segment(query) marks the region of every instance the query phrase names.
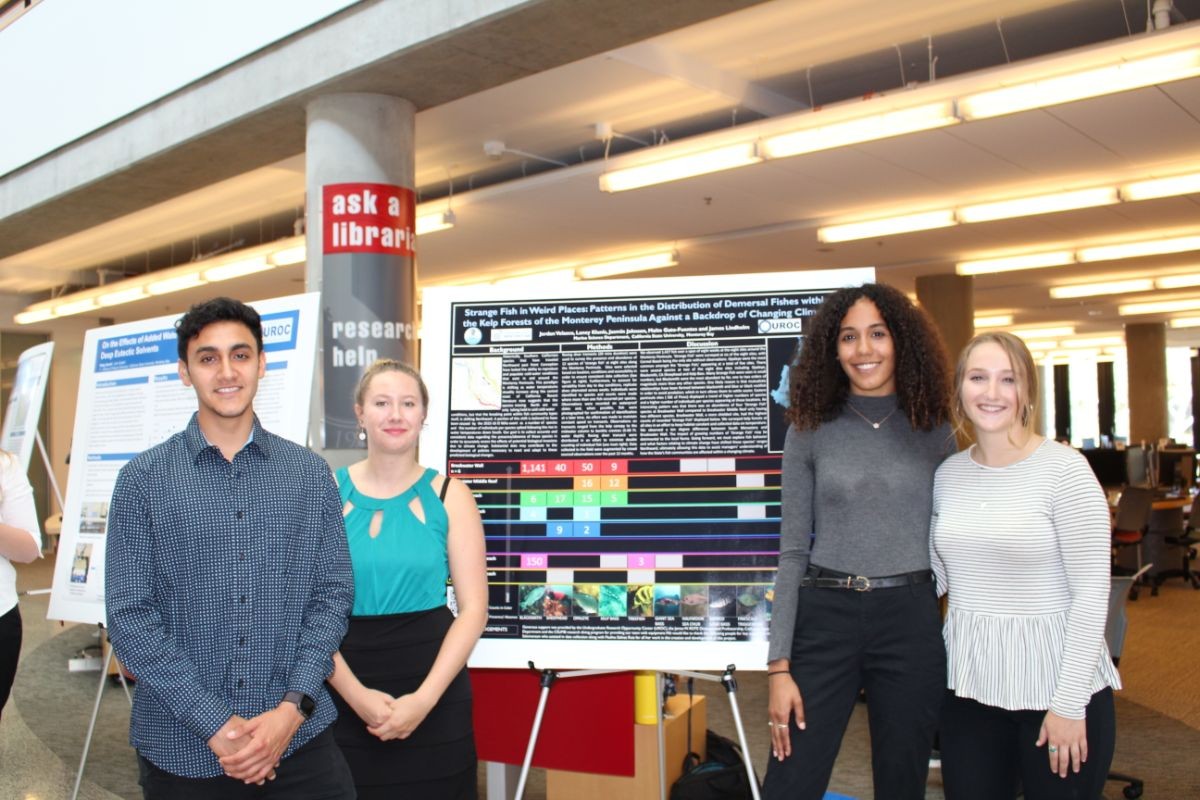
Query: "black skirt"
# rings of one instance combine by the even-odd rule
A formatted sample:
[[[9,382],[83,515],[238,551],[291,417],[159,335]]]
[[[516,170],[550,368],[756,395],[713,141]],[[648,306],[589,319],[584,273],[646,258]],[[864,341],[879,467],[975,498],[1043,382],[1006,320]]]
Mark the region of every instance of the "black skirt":
[[[331,692],[339,714],[333,733],[351,768],[357,786],[423,783],[445,779],[456,785],[462,783],[467,771],[473,788],[476,760],[473,732],[470,682],[465,667],[452,681],[435,707],[408,738],[383,742],[368,732],[365,724],[335,692]],[[348,631],[340,650],[349,667],[363,684],[396,697],[417,691],[433,664],[454,617],[446,606],[430,610],[392,615],[350,618]]]

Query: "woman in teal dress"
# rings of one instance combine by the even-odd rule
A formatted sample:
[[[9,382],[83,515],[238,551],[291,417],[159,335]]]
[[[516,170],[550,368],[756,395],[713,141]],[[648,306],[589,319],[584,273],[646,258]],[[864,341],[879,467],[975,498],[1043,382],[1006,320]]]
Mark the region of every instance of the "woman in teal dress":
[[[487,621],[487,590],[482,523],[471,491],[463,484],[416,463],[416,450],[428,407],[428,391],[418,372],[394,360],[379,360],[366,370],[357,388],[355,409],[367,448],[367,458],[337,471],[355,580],[355,601],[348,630],[329,680],[340,710],[334,733],[350,765],[360,800],[379,798],[476,798],[476,761],[471,716],[471,692],[465,664]],[[453,585],[457,616],[447,608],[447,580]]]

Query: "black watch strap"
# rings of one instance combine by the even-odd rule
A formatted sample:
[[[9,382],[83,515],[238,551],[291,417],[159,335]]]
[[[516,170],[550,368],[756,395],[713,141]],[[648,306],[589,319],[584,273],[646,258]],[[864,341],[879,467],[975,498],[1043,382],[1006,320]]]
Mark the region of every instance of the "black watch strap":
[[[315,709],[315,702],[307,695],[298,691],[287,691],[283,697],[283,702],[294,703],[302,715],[306,719],[310,719]]]

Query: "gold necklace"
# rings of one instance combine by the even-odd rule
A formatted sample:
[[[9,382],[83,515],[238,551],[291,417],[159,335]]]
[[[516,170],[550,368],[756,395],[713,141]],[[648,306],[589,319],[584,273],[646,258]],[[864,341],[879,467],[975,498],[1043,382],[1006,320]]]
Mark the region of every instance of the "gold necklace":
[[[887,421],[898,410],[898,407],[893,409],[884,417],[878,421],[873,421],[856,408],[847,399],[846,404],[851,410],[875,429],[878,430],[883,423]]]

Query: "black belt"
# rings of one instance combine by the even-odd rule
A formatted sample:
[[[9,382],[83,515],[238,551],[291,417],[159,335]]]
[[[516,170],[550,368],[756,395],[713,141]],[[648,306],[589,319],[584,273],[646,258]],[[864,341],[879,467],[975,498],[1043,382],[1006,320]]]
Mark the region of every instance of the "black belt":
[[[930,569],[889,576],[875,577],[856,576],[810,565],[807,573],[800,583],[801,587],[841,589],[851,589],[861,592],[929,583],[933,581],[933,575]]]

